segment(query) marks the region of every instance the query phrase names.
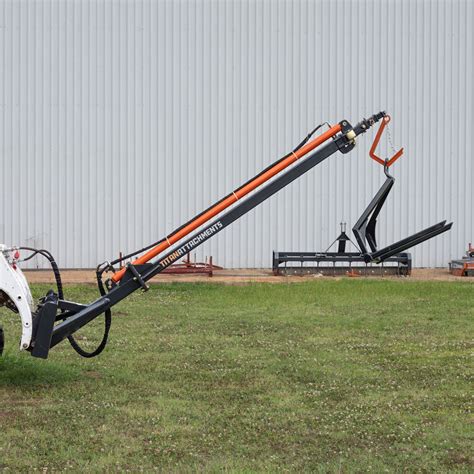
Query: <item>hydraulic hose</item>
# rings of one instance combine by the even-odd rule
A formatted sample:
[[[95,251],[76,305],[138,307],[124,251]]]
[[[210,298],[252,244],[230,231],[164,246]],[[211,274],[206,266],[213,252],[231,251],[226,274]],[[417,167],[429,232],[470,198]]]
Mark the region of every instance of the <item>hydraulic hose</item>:
[[[310,142],[308,142],[309,138],[320,126],[317,127],[292,152],[272,164],[249,181],[203,212],[199,214],[185,225],[177,229],[164,239],[154,246],[143,255],[134,261],[132,265],[138,265],[143,264],[149,261],[205,223],[230,206],[251,192],[305,155],[341,131],[341,124],[336,124]],[[123,268],[112,275],[111,279],[116,283],[121,280],[127,269]]]
[[[101,342],[96,349],[90,352],[83,350],[72,335],[68,335],[68,340],[75,351],[83,357],[88,358],[94,357],[100,354],[106,347],[111,326],[111,310],[107,309],[104,314],[105,323],[104,332]],[[64,299],[64,292],[59,268],[51,253],[44,249],[37,249],[29,247],[20,247],[17,249],[34,252],[22,261],[27,261],[39,254],[48,260],[51,266],[55,278],[57,289],[58,298],[62,300]],[[99,285],[99,290],[103,296],[105,293],[103,286]]]

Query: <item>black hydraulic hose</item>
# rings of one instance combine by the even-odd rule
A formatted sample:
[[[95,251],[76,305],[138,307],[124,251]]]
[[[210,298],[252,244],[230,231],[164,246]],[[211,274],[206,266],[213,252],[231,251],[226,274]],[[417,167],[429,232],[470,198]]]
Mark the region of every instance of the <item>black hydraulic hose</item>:
[[[104,312],[104,324],[105,322],[104,333],[101,342],[95,350],[90,352],[83,350],[72,335],[68,335],[68,340],[75,351],[81,356],[87,358],[91,358],[100,354],[106,347],[108,340],[108,336],[110,331],[112,318],[110,308]],[[37,249],[29,247],[20,247],[17,249],[33,252],[33,253],[22,261],[27,261],[39,254],[48,260],[51,266],[55,278],[57,289],[59,299],[64,300],[64,292],[59,268],[52,255],[49,251],[42,249]],[[99,285],[99,290],[102,296],[106,294],[103,285]]]
[[[150,249],[170,238],[189,224],[203,215],[213,207],[221,203],[234,193],[230,193],[221,199],[191,219],[180,226],[164,238],[138,250],[107,263],[107,266],[103,267],[100,265],[97,269],[97,280],[100,288],[101,275],[104,271],[125,260]],[[233,192],[237,192],[246,186],[253,180],[259,177],[278,164],[303,147],[318,130],[325,125],[330,126],[328,122],[323,122],[312,130],[293,150],[291,153],[285,155],[271,164],[255,176],[243,184],[236,190]]]
[[[64,299],[63,289],[61,277],[60,273],[59,268],[52,255],[50,252],[44,249],[37,249],[29,247],[20,247],[17,249],[33,252],[31,255],[26,258],[22,259],[22,261],[27,261],[39,254],[48,260],[51,266],[55,278],[57,289],[59,299]]]

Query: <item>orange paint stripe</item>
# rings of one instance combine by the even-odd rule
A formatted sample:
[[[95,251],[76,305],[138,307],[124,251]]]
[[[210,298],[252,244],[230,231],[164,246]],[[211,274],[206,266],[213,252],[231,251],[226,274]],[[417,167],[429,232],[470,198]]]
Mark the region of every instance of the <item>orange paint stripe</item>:
[[[133,262],[134,266],[146,263],[152,259],[215,216],[258,187],[311,151],[341,131],[341,126],[337,124],[305,145],[300,149],[275,165],[267,171],[250,182],[240,189],[235,191],[225,199],[191,222],[180,230],[170,236],[161,243],[151,249]],[[111,279],[117,283],[123,276],[126,271],[125,267],[114,274]]]

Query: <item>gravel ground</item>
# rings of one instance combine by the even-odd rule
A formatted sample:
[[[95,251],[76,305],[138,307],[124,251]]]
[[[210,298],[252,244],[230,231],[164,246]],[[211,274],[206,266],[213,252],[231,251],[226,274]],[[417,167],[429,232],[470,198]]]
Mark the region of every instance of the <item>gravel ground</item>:
[[[187,275],[159,275],[152,280],[155,282],[211,282],[229,284],[241,284],[251,282],[268,282],[272,283],[293,282],[300,282],[306,280],[312,280],[316,278],[332,279],[337,278],[349,278],[345,276],[332,277],[328,276],[324,277],[319,275],[299,276],[274,276],[271,270],[267,269],[227,269],[215,271],[213,277],[199,274]],[[465,277],[458,277],[451,275],[447,269],[441,268],[436,269],[414,269],[411,276],[407,280],[450,281],[470,281],[470,279]],[[88,283],[95,284],[95,272],[93,269],[87,270],[65,270],[61,271],[63,282],[67,284],[82,283]],[[54,283],[54,279],[50,270],[29,270],[25,272],[29,283]],[[368,277],[357,277],[358,279],[362,278],[379,279],[398,279],[404,277],[388,276],[372,276]]]

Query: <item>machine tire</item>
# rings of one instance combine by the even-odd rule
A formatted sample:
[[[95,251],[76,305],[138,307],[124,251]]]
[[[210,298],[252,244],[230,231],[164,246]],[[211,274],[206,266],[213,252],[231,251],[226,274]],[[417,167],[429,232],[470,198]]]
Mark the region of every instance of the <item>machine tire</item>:
[[[2,326],[0,326],[0,355],[1,357],[3,352],[4,346],[4,334]]]

